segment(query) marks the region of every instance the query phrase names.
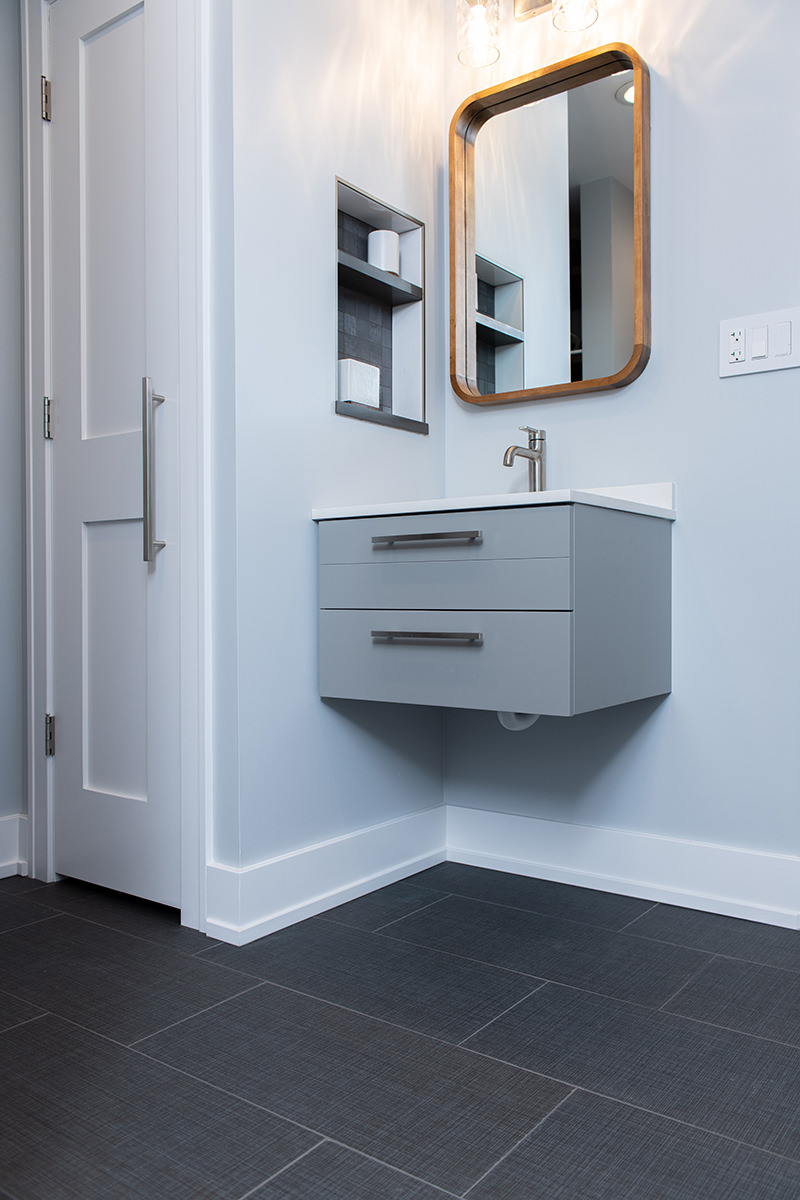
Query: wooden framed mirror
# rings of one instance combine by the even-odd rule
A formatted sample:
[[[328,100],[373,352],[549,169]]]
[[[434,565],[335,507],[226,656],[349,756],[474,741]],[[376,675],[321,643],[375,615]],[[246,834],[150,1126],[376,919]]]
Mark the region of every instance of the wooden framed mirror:
[[[450,274],[450,368],[453,390],[466,402],[485,405],[570,396],[626,386],[642,373],[650,354],[650,282],[649,71],[635,50],[625,44],[611,44],[473,95],[458,108],[451,123],[449,146]]]

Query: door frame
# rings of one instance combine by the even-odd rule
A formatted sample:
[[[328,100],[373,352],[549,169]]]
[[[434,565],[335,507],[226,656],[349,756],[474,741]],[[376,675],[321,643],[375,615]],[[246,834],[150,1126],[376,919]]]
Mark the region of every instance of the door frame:
[[[206,109],[210,0],[173,0],[177,32],[177,90],[180,98],[178,143],[180,386],[179,448],[181,673],[180,677],[181,857],[181,922],[203,930],[206,922],[205,871],[211,773],[210,668],[210,577],[209,514],[210,470],[209,323],[208,118]],[[44,754],[45,717],[52,697],[52,561],[51,557],[52,445],[42,434],[42,397],[50,394],[50,272],[49,137],[40,113],[40,78],[48,75],[46,13],[51,0],[20,0],[23,128],[25,466],[27,658],[28,873],[41,880],[54,881],[52,762]],[[58,104],[57,84],[53,84],[53,106]]]

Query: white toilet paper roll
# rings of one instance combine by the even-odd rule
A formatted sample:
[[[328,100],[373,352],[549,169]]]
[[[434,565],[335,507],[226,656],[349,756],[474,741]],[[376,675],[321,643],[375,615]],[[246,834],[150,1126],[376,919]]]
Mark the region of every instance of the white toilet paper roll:
[[[400,249],[399,234],[389,230],[376,230],[368,234],[368,263],[392,274],[399,275],[400,269]]]
[[[532,726],[539,718],[540,714],[529,714],[516,712],[502,711],[497,711],[497,717],[502,727],[510,731],[522,731]]]

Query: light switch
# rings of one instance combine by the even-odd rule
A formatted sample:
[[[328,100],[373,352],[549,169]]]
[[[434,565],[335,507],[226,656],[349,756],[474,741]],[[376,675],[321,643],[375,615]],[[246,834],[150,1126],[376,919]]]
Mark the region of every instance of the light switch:
[[[780,356],[790,355],[792,350],[792,321],[781,321],[776,324],[774,334],[774,356]]]
[[[800,336],[792,338],[792,325],[800,327],[800,307],[796,306],[726,319],[719,322],[719,373],[720,377],[784,370],[788,368],[800,368]]]

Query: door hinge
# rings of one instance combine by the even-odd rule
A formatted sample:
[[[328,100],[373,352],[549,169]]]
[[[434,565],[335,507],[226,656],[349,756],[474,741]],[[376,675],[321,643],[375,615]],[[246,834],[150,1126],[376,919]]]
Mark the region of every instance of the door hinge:
[[[41,77],[41,118],[46,121],[51,121],[51,83],[43,74]]]
[[[43,435],[45,439],[52,440],[53,435],[51,425],[51,399],[47,396],[43,396]]]
[[[54,756],[55,752],[55,715],[47,713],[45,720],[45,756],[50,757]]]

